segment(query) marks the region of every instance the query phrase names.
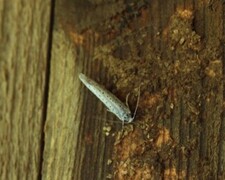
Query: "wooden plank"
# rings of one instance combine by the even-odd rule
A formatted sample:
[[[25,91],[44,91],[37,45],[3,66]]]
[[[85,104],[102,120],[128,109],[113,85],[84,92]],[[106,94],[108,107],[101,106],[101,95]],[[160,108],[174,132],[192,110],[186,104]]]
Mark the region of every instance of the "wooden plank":
[[[223,61],[221,52],[222,50],[221,44],[221,40],[220,40],[224,33],[223,24],[222,20],[223,16],[222,1],[212,1],[207,3],[204,10],[205,25],[204,26],[205,38],[207,42],[208,48],[212,55],[208,57],[209,59],[208,66],[206,67],[206,71],[207,77],[203,81],[203,91],[204,97],[202,104],[203,104],[202,119],[202,127],[204,130],[200,136],[202,140],[200,143],[200,156],[202,164],[207,164],[201,171],[202,174],[208,174],[208,177],[215,177],[217,176],[221,178],[224,174],[220,168],[224,166],[220,163],[223,158],[223,155],[219,156],[221,150],[220,147],[222,147],[224,143],[221,138],[221,133],[224,134],[222,129],[221,129],[223,121],[224,121],[221,115],[223,112],[223,104],[224,98],[223,94],[224,90],[224,86],[222,81],[223,77]],[[217,146],[219,141],[221,145]],[[213,77],[215,72],[215,77]],[[210,169],[210,172],[207,170]],[[219,167],[218,165],[222,165]]]
[[[189,0],[165,1],[158,1],[154,0],[150,2],[140,1],[130,3],[121,1],[110,4],[103,1],[71,2],[56,1],[56,7],[51,66],[49,75],[47,62],[50,12],[50,2],[42,2],[29,3],[5,1],[1,2],[0,57],[1,102],[0,140],[3,145],[0,156],[1,168],[1,179],[12,179],[21,178],[36,179],[41,177],[41,170],[43,179],[104,179],[111,177],[122,179],[147,179],[172,178],[177,179],[224,178],[224,107],[224,88],[223,79],[224,69],[221,42],[224,32],[224,8],[221,1],[193,1]],[[81,71],[104,84],[123,100],[131,92],[130,104],[133,111],[135,105],[138,86],[142,83],[142,91],[138,114],[133,125],[126,125],[121,132],[121,125],[108,122],[115,117],[108,113],[101,103],[80,84],[77,76]],[[47,110],[47,120],[45,124],[45,145],[42,163],[43,124],[46,117]],[[107,137],[103,129],[113,128]],[[49,98],[47,107],[47,93]],[[92,59],[98,56],[97,61]],[[50,76],[50,85],[47,81]],[[110,163],[113,159],[113,167]]]
[[[95,5],[80,3],[67,4],[59,0],[56,4],[55,27],[53,33],[53,40],[50,83],[48,107],[48,114],[45,129],[45,145],[43,167],[43,179],[87,179],[91,178],[98,179],[105,179],[107,174],[106,170],[107,158],[111,153],[109,146],[113,140],[106,140],[105,136],[102,130],[105,122],[104,120],[107,116],[106,111],[102,111],[102,105],[90,93],[86,95],[87,91],[80,83],[78,79],[78,73],[83,72],[96,80],[97,78],[96,74],[102,72],[101,80],[104,79],[104,70],[102,71],[101,63],[97,63],[91,60],[93,53],[93,49],[96,42],[96,35],[88,32],[83,34],[79,32],[84,30],[88,27],[100,19],[105,19],[104,13],[111,10],[113,5],[104,5],[105,9],[101,7],[97,11],[94,9]],[[96,14],[99,18],[95,18]],[[70,11],[67,10],[69,6]]]
[[[71,179],[73,174],[74,157],[76,152],[76,146],[78,139],[80,135],[78,130],[80,125],[80,110],[82,106],[79,105],[80,101],[82,102],[82,99],[77,98],[79,94],[80,85],[78,85],[78,81],[76,73],[76,64],[77,60],[75,59],[73,47],[66,38],[62,32],[54,31],[52,51],[51,72],[50,87],[49,92],[48,113],[47,120],[45,126],[45,145],[43,167],[43,179]],[[82,158],[82,154],[80,154],[80,158]]]
[[[0,98],[0,142],[1,146],[0,155],[0,179],[36,179],[40,178],[41,172],[43,141],[43,126],[46,114],[47,81],[46,77],[48,57],[48,52],[50,16],[51,5],[50,1],[29,1],[25,2],[22,0],[15,1],[11,0],[2,0],[0,3],[0,54]]]
[[[224,13],[222,2],[218,0],[212,2],[214,11],[210,9],[206,1],[179,0],[169,1],[154,0],[150,1],[136,1],[132,2],[116,1],[111,4],[101,1],[88,1],[76,2],[56,1],[56,7],[52,54],[50,83],[47,120],[45,128],[45,146],[43,168],[43,179],[105,179],[109,177],[119,179],[204,179],[223,177],[224,159],[224,136],[223,99],[224,87],[222,79],[223,75],[222,50],[219,40],[224,34],[222,17]],[[131,109],[134,110],[139,85],[141,85],[141,98],[137,117],[134,124],[126,125],[122,131],[121,126],[108,122],[115,116],[108,114],[101,103],[86,89],[79,83],[78,76],[80,71],[104,85],[124,101],[127,94],[131,92],[130,103]],[[103,129],[108,123],[112,129],[107,138]],[[113,160],[112,165],[107,166],[108,159]],[[218,28],[211,28],[211,23]]]

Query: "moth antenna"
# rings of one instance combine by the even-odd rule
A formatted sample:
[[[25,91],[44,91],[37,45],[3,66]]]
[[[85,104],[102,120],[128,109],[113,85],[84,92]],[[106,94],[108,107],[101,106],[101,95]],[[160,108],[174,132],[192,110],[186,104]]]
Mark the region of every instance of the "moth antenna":
[[[129,109],[129,107],[128,101],[130,93],[128,93],[126,97],[126,104]]]
[[[138,97],[135,109],[133,116],[132,120],[133,119],[135,118],[138,107],[140,98],[140,87],[139,85],[139,90]]]

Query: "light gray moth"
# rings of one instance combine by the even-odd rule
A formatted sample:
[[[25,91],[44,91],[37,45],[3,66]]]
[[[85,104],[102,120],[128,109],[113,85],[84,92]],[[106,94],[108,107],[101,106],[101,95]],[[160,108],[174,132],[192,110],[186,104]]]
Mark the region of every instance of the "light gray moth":
[[[127,106],[118,99],[117,97],[102,86],[93,80],[84,75],[85,74],[80,73],[79,76],[79,78],[83,83],[99,100],[103,102],[108,109],[108,110],[114,114],[122,121],[127,123],[131,123],[134,120],[136,113],[139,100],[139,96],[138,98],[136,107],[133,117],[132,114],[127,104]]]

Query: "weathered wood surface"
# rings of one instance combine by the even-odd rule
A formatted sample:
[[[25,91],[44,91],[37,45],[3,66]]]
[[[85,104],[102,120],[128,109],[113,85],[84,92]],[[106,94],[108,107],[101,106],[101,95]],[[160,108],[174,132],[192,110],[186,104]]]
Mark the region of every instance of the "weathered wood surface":
[[[54,26],[51,33],[51,5],[49,1],[29,3],[6,1],[1,1],[0,58],[0,115],[0,140],[1,144],[0,155],[0,179],[105,179],[112,176],[116,179],[210,179],[225,178],[225,156],[224,81],[224,21],[225,8],[222,0],[205,1],[179,0],[166,1],[162,0],[144,1],[134,1],[134,5],[120,1],[108,3],[103,1],[93,1],[71,2],[59,0],[54,3]],[[124,101],[128,91],[134,93],[131,85],[141,81],[134,76],[134,83],[118,82],[112,81],[112,76],[121,77],[108,64],[108,71],[101,61],[93,60],[95,50],[99,45],[106,44],[121,36],[127,29],[131,29],[131,34],[142,28],[147,26],[148,42],[165,64],[181,65],[189,67],[182,58],[182,50],[177,49],[167,52],[168,46],[162,39],[170,33],[171,17],[178,11],[189,10],[194,13],[193,29],[200,37],[206,50],[208,47],[210,58],[207,53],[198,52],[201,69],[193,70],[193,75],[187,73],[191,80],[187,80],[187,75],[179,74],[179,66],[174,75],[164,73],[171,73],[162,67],[162,71],[150,70],[158,79],[150,77],[151,83],[146,89],[143,84],[139,113],[136,121],[146,128],[146,124],[155,128],[148,132],[149,141],[143,140],[142,128],[134,124],[135,138],[131,133],[120,142],[131,142],[132,146],[137,142],[145,142],[139,146],[144,148],[141,155],[129,156],[129,162],[134,160],[143,164],[137,164],[135,173],[131,176],[130,171],[126,169],[130,164],[121,165],[121,158],[125,153],[120,148],[130,151],[125,145],[118,146],[113,144],[115,139],[111,134],[120,132],[121,124],[111,123],[112,129],[109,136],[105,136],[103,129],[110,120],[115,119],[103,106],[78,80],[78,75],[81,71],[112,90]],[[122,49],[116,56],[125,63],[124,57],[130,57]],[[53,33],[50,49],[47,42]],[[107,30],[104,24],[115,25]],[[114,170],[110,163],[109,158],[114,160]],[[135,100],[134,95],[131,99],[132,110]],[[151,62],[153,66],[158,63],[156,58],[156,62]],[[152,110],[145,105],[152,106]]]
[[[43,128],[46,117],[47,99],[47,73],[50,73],[47,69],[49,49],[48,46],[50,27],[50,13],[51,5],[50,1],[26,1],[20,0],[16,1],[12,0],[2,0],[0,3],[0,77],[0,179],[10,180],[17,179],[40,179],[41,173],[43,146]]]

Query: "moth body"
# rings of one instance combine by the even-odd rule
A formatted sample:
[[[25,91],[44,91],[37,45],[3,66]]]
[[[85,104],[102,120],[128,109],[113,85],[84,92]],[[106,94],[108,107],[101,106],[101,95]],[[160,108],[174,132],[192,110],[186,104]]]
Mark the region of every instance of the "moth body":
[[[84,75],[85,74],[80,73],[79,76],[79,78],[83,83],[98,99],[103,102],[110,112],[111,112],[117,116],[121,121],[129,123],[133,121],[134,117],[133,119],[130,109],[125,105],[114,95],[102,86],[93,80]]]

